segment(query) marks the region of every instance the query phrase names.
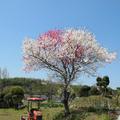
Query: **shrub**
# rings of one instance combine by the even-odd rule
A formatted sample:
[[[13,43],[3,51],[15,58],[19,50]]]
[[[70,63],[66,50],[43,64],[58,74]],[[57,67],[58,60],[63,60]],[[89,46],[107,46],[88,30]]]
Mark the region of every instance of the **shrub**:
[[[100,93],[98,89],[96,88],[98,87],[92,86],[89,92],[90,95],[100,95]]]
[[[8,87],[4,89],[2,94],[3,96],[4,107],[7,107],[5,106],[10,107],[14,107],[14,106],[18,107],[18,104],[21,103],[22,103],[22,99],[24,98],[24,89],[23,91],[22,87],[16,86],[12,87]]]
[[[82,97],[84,96],[85,97],[89,96],[89,93],[90,87],[86,85],[85,85],[81,87],[79,92],[79,96]]]

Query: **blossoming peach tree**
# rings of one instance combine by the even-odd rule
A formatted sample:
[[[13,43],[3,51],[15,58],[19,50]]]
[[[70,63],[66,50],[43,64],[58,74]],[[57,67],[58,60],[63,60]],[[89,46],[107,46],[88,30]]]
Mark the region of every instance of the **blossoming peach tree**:
[[[26,70],[24,71],[30,71],[34,70],[36,71],[42,69],[48,69],[55,72],[64,82],[63,83],[63,95],[64,99],[63,102],[65,110],[65,114],[67,115],[70,113],[69,110],[69,96],[68,87],[74,79],[75,80],[77,76],[78,78],[80,73],[87,73],[88,75],[92,75],[96,74],[97,69],[102,66],[106,63],[111,63],[116,57],[116,53],[109,53],[106,48],[101,47],[99,43],[96,40],[94,35],[88,31],[83,29],[66,29],[62,30],[51,30],[47,32],[42,34],[35,40],[30,38],[26,38],[24,41],[23,48],[23,56],[25,65],[24,69]]]

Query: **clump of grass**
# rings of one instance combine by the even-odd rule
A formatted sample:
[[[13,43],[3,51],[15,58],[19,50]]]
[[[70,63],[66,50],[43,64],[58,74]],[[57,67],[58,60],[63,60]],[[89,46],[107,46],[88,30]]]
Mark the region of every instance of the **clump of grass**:
[[[102,117],[102,120],[111,120],[110,116],[106,114],[104,114],[100,117]]]

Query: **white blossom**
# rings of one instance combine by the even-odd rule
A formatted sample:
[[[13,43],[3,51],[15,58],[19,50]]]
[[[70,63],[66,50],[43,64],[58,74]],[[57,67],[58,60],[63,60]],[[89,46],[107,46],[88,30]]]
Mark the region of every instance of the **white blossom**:
[[[109,53],[106,48],[104,48],[98,43],[93,34],[85,30],[79,29],[68,29],[64,30],[55,30],[49,31],[45,33],[40,36],[35,40],[30,38],[26,38],[24,41],[23,46],[23,55],[25,66],[25,70],[28,71],[34,70],[38,70],[42,68],[48,68],[53,65],[53,66],[58,68],[61,70],[63,70],[61,62],[62,60],[66,65],[70,65],[74,63],[75,67],[82,66],[83,69],[86,69],[86,65],[94,65],[94,70],[95,68],[97,69],[98,68],[98,64],[103,64],[112,62],[116,57],[116,53]],[[45,64],[46,62],[47,64],[47,65]]]

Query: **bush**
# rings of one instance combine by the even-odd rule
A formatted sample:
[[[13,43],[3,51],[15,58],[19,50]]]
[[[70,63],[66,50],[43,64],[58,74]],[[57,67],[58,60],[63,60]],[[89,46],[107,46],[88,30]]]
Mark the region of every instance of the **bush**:
[[[17,108],[18,104],[21,104],[22,102],[23,97],[24,99],[24,89],[23,91],[22,87],[16,86],[13,87],[8,87],[4,89],[1,97],[1,101],[3,101],[3,106],[1,107],[15,107],[16,106]]]
[[[85,97],[89,96],[89,93],[90,87],[86,85],[85,85],[81,87],[79,93],[80,98],[81,97]]]
[[[97,88],[98,87],[92,86],[89,92],[90,95],[100,95],[100,92],[99,92]]]

